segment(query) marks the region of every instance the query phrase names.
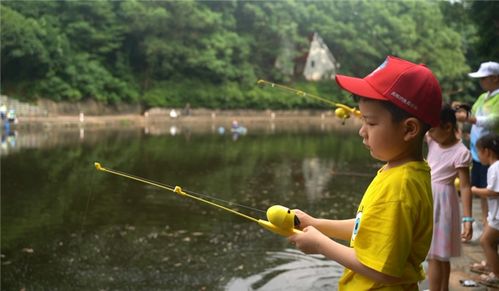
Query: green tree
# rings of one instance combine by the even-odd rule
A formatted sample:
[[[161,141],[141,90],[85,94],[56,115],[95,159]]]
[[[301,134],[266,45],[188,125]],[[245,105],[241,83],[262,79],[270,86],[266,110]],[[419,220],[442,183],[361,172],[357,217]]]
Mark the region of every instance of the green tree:
[[[479,39],[476,48],[477,52],[481,59],[481,61],[486,60],[499,60],[499,21],[497,17],[497,11],[499,11],[499,2],[495,1],[472,1],[470,12],[470,18],[477,24]]]
[[[446,99],[459,98],[474,87],[465,74],[470,71],[470,59],[478,60],[483,53],[473,53],[475,44],[486,42],[494,53],[490,31],[478,36],[470,17],[460,17],[475,13],[491,20],[489,13],[495,6],[464,2],[404,1],[298,1],[294,0],[249,2],[245,1],[156,1],[150,2],[126,0],[89,2],[81,1],[5,1],[1,4],[2,92],[28,99],[43,97],[58,100],[76,101],[88,98],[110,103],[123,102],[141,102],[145,106],[182,106],[189,103],[194,107],[245,108],[316,108],[325,106],[315,101],[256,88],[255,82],[260,78],[289,84],[315,94],[331,96],[338,101],[347,101],[333,82],[310,83],[288,73],[293,69],[295,58],[306,56],[309,45],[307,38],[313,31],[320,34],[340,64],[339,73],[364,76],[382,62],[386,55],[394,55],[428,65],[440,80]]]

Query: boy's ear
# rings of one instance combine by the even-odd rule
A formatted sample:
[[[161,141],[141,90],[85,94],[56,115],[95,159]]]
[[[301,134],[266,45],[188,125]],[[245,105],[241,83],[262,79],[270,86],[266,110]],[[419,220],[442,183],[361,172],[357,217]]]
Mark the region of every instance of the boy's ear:
[[[419,137],[422,129],[420,121],[416,118],[412,117],[409,117],[403,121],[404,131],[404,139],[405,141],[409,141],[415,138]]]

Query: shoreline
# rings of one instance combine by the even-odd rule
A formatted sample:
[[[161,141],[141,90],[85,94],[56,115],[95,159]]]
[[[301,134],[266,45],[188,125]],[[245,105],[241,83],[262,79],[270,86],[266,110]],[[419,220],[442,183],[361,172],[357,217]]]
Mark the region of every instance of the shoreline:
[[[56,129],[87,128],[85,129],[122,128],[144,128],[148,127],[181,126],[199,128],[209,126],[230,126],[232,121],[236,120],[243,126],[249,128],[260,128],[269,124],[275,124],[284,125],[288,124],[296,126],[303,125],[323,125],[353,129],[360,127],[361,121],[356,118],[349,118],[345,120],[336,117],[331,110],[315,111],[274,111],[226,110],[228,111],[198,109],[200,110],[194,110],[188,115],[180,115],[177,117],[170,117],[166,110],[156,111],[152,110],[142,114],[90,115],[76,115],[32,116],[19,116],[16,123],[13,126],[17,129],[23,130]]]

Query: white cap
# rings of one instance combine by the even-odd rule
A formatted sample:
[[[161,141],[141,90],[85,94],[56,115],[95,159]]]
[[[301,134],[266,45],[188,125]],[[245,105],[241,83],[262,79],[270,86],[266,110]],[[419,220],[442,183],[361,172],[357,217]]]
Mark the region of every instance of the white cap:
[[[475,72],[467,74],[471,77],[474,78],[481,78],[490,76],[495,75],[499,75],[499,63],[490,61],[491,62],[485,62],[481,64],[479,70]]]

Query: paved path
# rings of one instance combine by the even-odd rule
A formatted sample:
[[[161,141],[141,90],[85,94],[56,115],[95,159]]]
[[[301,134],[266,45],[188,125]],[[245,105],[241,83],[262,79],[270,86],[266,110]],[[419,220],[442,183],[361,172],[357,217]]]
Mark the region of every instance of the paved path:
[[[466,279],[476,280],[478,276],[477,274],[470,272],[469,267],[472,263],[479,262],[485,259],[484,254],[479,242],[479,238],[482,233],[483,225],[481,222],[481,215],[480,200],[475,198],[473,200],[473,216],[476,220],[473,225],[473,237],[471,241],[462,244],[462,255],[457,258],[452,258],[451,263],[451,270],[449,286],[449,291],[474,291],[497,290],[499,289],[488,288],[484,286],[474,287],[462,287],[459,280],[468,280]],[[421,284],[420,289],[423,290],[429,288],[426,281]]]

